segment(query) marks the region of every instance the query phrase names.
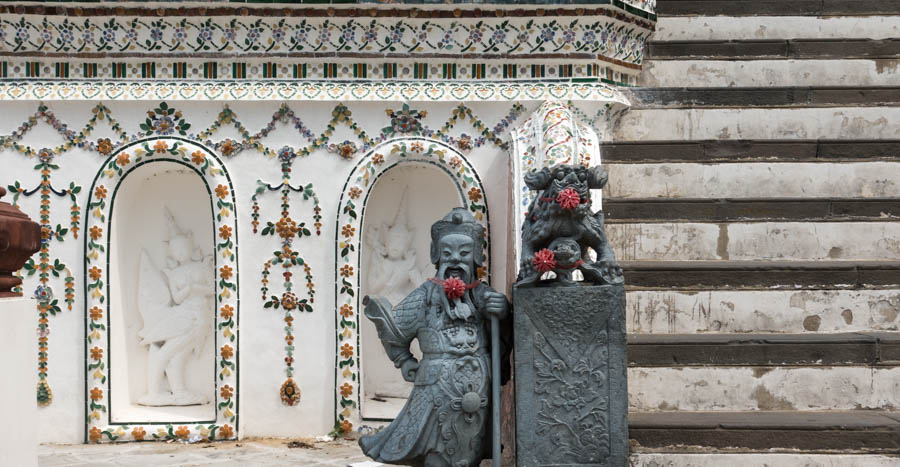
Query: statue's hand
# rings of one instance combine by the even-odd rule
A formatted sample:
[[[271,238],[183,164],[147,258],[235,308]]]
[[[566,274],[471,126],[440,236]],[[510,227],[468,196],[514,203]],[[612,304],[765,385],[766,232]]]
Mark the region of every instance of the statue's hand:
[[[404,362],[401,366],[401,370],[402,376],[406,381],[410,382],[414,382],[416,378],[417,371],[419,367],[419,363],[414,358],[410,358]]]
[[[485,302],[484,310],[491,316],[495,316],[502,320],[508,314],[508,303],[505,296],[495,291],[487,291],[484,296]]]

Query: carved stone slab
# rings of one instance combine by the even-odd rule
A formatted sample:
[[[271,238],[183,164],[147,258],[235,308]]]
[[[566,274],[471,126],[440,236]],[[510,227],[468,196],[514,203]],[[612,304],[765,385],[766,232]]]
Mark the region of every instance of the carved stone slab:
[[[625,294],[623,285],[517,288],[513,292],[515,337],[516,447],[518,467],[555,466],[622,466],[626,464],[628,442],[625,338]]]

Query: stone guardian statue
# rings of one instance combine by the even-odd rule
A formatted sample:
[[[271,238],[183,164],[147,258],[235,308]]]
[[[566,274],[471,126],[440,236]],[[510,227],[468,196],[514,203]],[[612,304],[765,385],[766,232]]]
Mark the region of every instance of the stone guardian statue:
[[[364,297],[365,315],[374,322],[385,350],[405,379],[415,384],[406,404],[394,421],[378,433],[362,437],[359,442],[365,454],[378,462],[426,467],[477,467],[482,459],[490,456],[491,385],[490,316],[498,316],[503,330],[510,329],[509,306],[506,297],[475,278],[476,272],[483,262],[483,228],[465,208],[455,208],[445,217],[432,225],[430,255],[438,276],[427,280],[394,307],[383,297]],[[409,351],[413,339],[417,338],[424,357],[418,362]],[[509,345],[502,345],[501,358],[508,361]]]
[[[138,334],[141,344],[148,347],[147,377],[148,385],[147,393],[138,399],[138,404],[148,406],[180,406],[204,404],[208,402],[206,397],[188,390],[185,380],[185,366],[189,357],[200,352],[211,330],[215,312],[212,301],[215,289],[212,256],[204,256],[199,248],[195,248],[192,232],[182,230],[176,223],[172,213],[165,209],[168,231],[166,268],[160,269],[156,267],[145,249],[141,252],[138,297],[138,309],[143,320],[143,327]]]

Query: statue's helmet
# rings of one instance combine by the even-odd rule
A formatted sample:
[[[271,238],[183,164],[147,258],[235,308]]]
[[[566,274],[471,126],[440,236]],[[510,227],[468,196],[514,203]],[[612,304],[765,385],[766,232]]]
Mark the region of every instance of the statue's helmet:
[[[476,221],[471,213],[465,207],[458,207],[452,209],[443,219],[434,223],[431,228],[431,246],[430,250],[431,262],[437,266],[440,258],[439,247],[440,239],[447,235],[454,234],[460,234],[470,237],[473,241],[473,250],[474,262],[476,267],[481,267],[484,262],[484,253],[483,249],[484,233],[484,227]]]

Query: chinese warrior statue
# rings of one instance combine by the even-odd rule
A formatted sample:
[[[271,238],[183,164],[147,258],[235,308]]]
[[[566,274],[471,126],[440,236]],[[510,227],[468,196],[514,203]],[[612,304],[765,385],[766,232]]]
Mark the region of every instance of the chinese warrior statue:
[[[455,467],[477,466],[483,458],[490,457],[491,399],[491,316],[500,319],[500,330],[511,331],[507,298],[476,279],[477,268],[483,265],[483,229],[465,208],[455,208],[443,219],[432,225],[430,255],[438,276],[423,283],[392,309],[390,303],[383,297],[364,298],[365,315],[374,322],[386,352],[405,379],[415,384],[406,404],[395,420],[379,433],[359,439],[365,454],[379,462],[414,466]],[[410,352],[410,342],[416,338],[423,353],[422,361],[417,361]],[[508,355],[510,346],[501,344],[501,353],[508,375]],[[510,332],[501,332],[505,342]]]

